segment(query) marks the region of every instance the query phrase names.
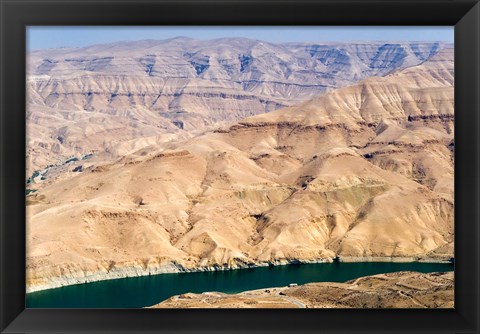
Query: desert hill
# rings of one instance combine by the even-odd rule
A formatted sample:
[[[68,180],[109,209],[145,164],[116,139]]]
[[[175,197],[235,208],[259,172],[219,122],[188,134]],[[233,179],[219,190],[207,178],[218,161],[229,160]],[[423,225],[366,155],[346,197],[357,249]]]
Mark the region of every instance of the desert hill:
[[[122,42],[69,49],[53,49],[33,51],[28,54],[27,92],[28,178],[35,171],[82,154],[107,152],[111,157],[129,154],[132,141],[149,136],[152,143],[164,143],[164,135],[172,136],[180,133],[180,139],[200,129],[208,130],[217,125],[296,104],[335,88],[347,86],[370,76],[383,76],[402,69],[420,64],[450,45],[442,43],[386,43],[374,42],[351,44],[276,44],[243,38],[233,38],[202,41],[185,38],[175,38],[161,41],[149,40],[134,42]]]
[[[228,38],[203,41],[182,37],[159,41],[149,40],[134,42],[121,42],[70,49],[49,49],[30,52],[28,70],[34,101],[51,106],[83,107],[87,110],[131,109],[139,105],[163,113],[211,113],[210,117],[216,118],[214,104],[220,98],[233,99],[237,106],[223,106],[227,113],[241,112],[241,100],[250,98],[269,110],[277,108],[276,103],[289,105],[322,93],[327,89],[350,85],[362,79],[373,76],[383,76],[398,70],[420,64],[451,44],[436,42],[387,43],[377,42],[338,44],[293,43],[277,44],[244,38]],[[246,117],[253,109],[252,105],[239,116]],[[221,114],[222,120],[230,116]],[[229,92],[240,96],[228,96]],[[213,96],[226,93],[227,96]]]
[[[236,124],[180,140],[142,147],[122,158],[106,161],[74,161],[71,166],[83,167],[75,176],[47,180],[39,191],[27,197],[28,230],[27,235],[27,287],[29,291],[57,286],[111,278],[177,271],[221,269],[299,261],[308,262],[332,261],[335,257],[345,261],[374,260],[410,260],[430,258],[446,261],[453,256],[453,49],[445,49],[421,64],[380,78],[369,78],[355,85],[335,90],[298,105],[244,119]]]

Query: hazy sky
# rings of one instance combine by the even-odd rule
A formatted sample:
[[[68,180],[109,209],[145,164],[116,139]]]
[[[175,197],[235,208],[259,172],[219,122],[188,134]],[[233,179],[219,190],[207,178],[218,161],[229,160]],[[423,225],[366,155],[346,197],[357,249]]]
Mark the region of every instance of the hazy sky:
[[[48,26],[38,27],[27,27],[27,47],[31,50],[47,48],[70,47],[79,47],[88,45],[114,42],[128,40],[156,39],[160,40],[180,36],[185,36],[201,40],[225,37],[243,37],[274,42],[289,42],[293,41],[322,42],[375,41],[441,41],[454,42],[454,28],[445,26],[431,27],[415,27],[411,26],[401,27],[390,26],[386,27],[330,27],[326,26],[308,27],[257,27],[246,27],[232,26],[212,27],[214,26],[190,27],[161,26],[153,27],[136,27],[130,26],[108,27],[82,26],[74,27]]]

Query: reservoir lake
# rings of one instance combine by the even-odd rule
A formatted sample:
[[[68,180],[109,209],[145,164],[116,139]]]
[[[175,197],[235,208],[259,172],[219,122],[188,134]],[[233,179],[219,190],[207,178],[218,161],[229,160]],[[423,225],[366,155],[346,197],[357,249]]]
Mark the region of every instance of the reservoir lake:
[[[174,295],[190,292],[197,293],[212,291],[228,293],[237,293],[242,291],[273,287],[285,286],[291,283],[303,284],[313,282],[343,282],[364,276],[385,273],[403,271],[415,271],[424,273],[454,271],[454,264],[446,263],[425,263],[415,262],[403,263],[381,262],[361,262],[351,263],[336,262],[332,263],[304,264],[294,264],[278,266],[259,267],[246,269],[206,272],[198,272],[166,274],[109,280],[69,286],[30,293],[26,295],[26,308],[139,308],[153,305],[161,302]]]

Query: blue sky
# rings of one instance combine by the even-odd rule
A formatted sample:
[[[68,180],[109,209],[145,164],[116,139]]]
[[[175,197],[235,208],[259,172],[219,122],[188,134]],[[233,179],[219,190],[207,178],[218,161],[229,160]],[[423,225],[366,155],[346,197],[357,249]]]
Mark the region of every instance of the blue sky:
[[[241,27],[237,26],[225,27],[204,26],[200,27],[182,27],[168,26],[146,27],[120,27],[70,26],[66,27],[57,26],[27,27],[27,46],[29,50],[64,47],[80,47],[95,44],[108,43],[127,40],[164,39],[180,36],[185,36],[201,40],[225,37],[244,37],[277,43],[297,41],[312,42],[382,41],[442,41],[453,42],[454,36],[454,28],[445,26],[431,27],[416,27],[412,26],[400,27],[389,26],[385,27],[329,27],[325,26],[309,27],[290,27],[286,26],[280,27]]]

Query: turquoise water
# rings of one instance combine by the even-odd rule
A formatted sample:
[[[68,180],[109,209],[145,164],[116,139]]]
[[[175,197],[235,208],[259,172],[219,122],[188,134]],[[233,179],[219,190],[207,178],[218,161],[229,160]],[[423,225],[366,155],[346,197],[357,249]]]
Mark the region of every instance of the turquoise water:
[[[231,293],[262,288],[283,286],[293,283],[302,284],[312,282],[342,282],[364,276],[382,273],[402,271],[433,272],[454,271],[454,264],[423,263],[360,262],[354,263],[304,264],[211,272],[164,274],[150,276],[110,280],[46,290],[27,294],[26,303],[26,308],[138,308],[156,304],[174,295],[190,292],[199,293],[209,291],[216,291]]]

